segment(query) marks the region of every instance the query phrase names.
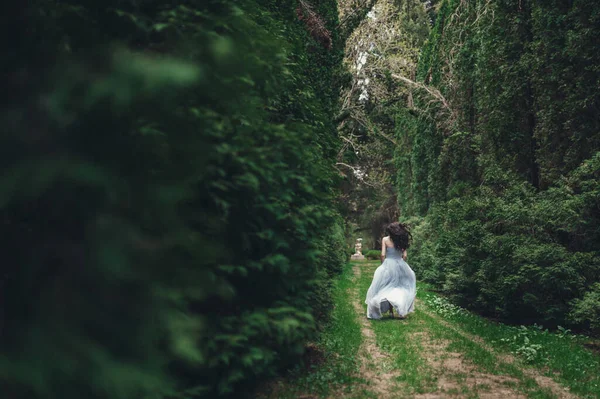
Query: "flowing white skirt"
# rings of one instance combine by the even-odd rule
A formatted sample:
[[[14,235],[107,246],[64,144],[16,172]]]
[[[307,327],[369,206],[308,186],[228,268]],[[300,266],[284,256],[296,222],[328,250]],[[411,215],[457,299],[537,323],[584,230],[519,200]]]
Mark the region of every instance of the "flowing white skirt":
[[[391,305],[397,314],[403,317],[409,313],[414,311],[414,304],[416,293],[416,278],[414,272],[402,258],[386,258],[382,264],[376,270],[371,285],[368,291],[365,303],[367,304],[367,317],[370,319],[380,319],[384,313],[390,310]]]

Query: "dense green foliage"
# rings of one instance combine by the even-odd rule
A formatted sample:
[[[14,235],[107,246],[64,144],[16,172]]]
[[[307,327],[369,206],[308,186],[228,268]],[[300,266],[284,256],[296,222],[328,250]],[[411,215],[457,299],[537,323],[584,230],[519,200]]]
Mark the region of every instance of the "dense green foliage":
[[[367,259],[372,260],[380,260],[381,254],[381,250],[366,250],[368,251],[364,251],[363,254]]]
[[[353,391],[354,386],[365,382],[359,376],[360,361],[357,353],[363,339],[359,322],[353,305],[352,290],[356,283],[352,277],[352,264],[347,263],[341,273],[334,279],[333,296],[334,304],[330,320],[326,323],[324,329],[315,345],[307,353],[302,363],[293,368],[284,378],[269,383],[257,397],[259,399],[269,398],[278,399],[295,399],[302,397],[327,398],[334,394],[342,393],[346,396]]]
[[[417,78],[427,87],[438,89],[441,97],[421,89],[412,109],[399,109],[396,118],[397,138],[400,142],[395,155],[399,203],[403,216],[427,216],[421,220],[414,219],[416,252],[412,262],[422,278],[434,283],[461,304],[486,314],[514,322],[540,322],[550,326],[569,324],[597,330],[600,307],[597,284],[600,280],[600,128],[600,68],[600,56],[595,39],[600,20],[600,6],[590,3],[566,1],[513,1],[445,0],[439,6],[430,38],[422,50]]]
[[[335,181],[332,165],[338,145],[332,118],[337,97],[333,82],[340,56],[333,33],[333,50],[319,44],[296,11],[296,0],[271,0],[158,2],[151,0],[67,1],[35,0],[18,4],[0,20],[15,48],[3,56],[1,124],[0,232],[4,257],[0,270],[0,392],[10,398],[115,398],[210,397],[247,392],[248,385],[297,359],[316,330],[315,320],[328,314],[330,277],[339,272],[345,255],[343,226],[333,204]],[[330,28],[337,22],[335,1],[313,1],[313,8]]]

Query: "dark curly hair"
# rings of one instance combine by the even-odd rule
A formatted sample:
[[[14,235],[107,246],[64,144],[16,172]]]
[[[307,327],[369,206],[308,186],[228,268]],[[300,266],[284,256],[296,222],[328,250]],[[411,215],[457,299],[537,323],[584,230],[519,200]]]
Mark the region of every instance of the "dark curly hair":
[[[392,241],[396,250],[401,251],[408,249],[410,245],[410,241],[412,240],[412,236],[407,225],[397,222],[393,222],[387,226],[385,231]]]

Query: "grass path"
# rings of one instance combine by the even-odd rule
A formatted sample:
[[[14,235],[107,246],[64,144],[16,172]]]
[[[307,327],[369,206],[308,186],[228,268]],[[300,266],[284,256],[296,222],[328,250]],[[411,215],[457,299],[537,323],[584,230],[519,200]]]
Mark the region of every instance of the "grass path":
[[[359,290],[360,287],[357,281],[362,281],[362,272],[360,264],[353,264],[353,270],[354,278],[353,280],[354,286],[351,297],[355,312],[361,326],[362,342],[358,352],[360,361],[360,373],[362,380],[368,384],[364,391],[377,398],[390,398],[397,397],[402,388],[400,382],[402,374],[400,370],[395,366],[393,356],[388,352],[383,350],[376,343],[376,336],[368,320],[364,317],[358,316],[365,314],[364,307],[360,298],[364,298]]]
[[[379,262],[357,262],[348,266],[337,283],[334,292],[335,305],[331,322],[306,365],[291,372],[288,376],[268,385],[258,397],[263,399],[282,398],[472,398],[536,398],[545,399],[600,398],[600,357],[584,348],[582,340],[567,333],[553,334],[537,329],[516,328],[490,322],[452,305],[434,293],[425,284],[419,284],[415,312],[403,320],[388,317],[375,321],[367,320],[364,300],[374,272]]]

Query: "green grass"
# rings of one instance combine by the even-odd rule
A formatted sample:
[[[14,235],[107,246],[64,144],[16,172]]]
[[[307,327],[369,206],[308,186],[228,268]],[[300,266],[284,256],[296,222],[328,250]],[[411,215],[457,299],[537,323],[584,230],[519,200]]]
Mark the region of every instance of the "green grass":
[[[445,299],[430,291],[426,284],[419,284],[420,296],[427,306],[445,320],[466,333],[478,336],[496,351],[500,353],[510,353],[522,361],[524,367],[530,366],[555,379],[570,389],[574,393],[584,398],[600,398],[600,357],[584,347],[587,338],[573,335],[567,330],[561,330],[557,333],[552,333],[538,326],[528,327],[523,326],[515,327],[493,322],[455,306]]]
[[[465,360],[475,366],[478,371],[496,375],[502,375],[516,379],[518,381],[512,388],[526,395],[530,398],[549,399],[555,397],[549,389],[541,388],[533,379],[526,376],[520,368],[516,365],[500,361],[496,355],[472,340],[456,331],[449,328],[429,315],[425,315],[426,323],[429,329],[431,335],[434,339],[445,340],[449,342],[447,350],[451,352],[461,353]]]
[[[347,398],[349,394],[358,398],[369,398],[369,393],[362,390],[363,381],[357,377],[360,365],[357,354],[362,341],[360,326],[357,320],[350,295],[353,284],[352,279],[352,266],[348,263],[334,284],[333,293],[334,306],[330,321],[325,328],[317,345],[317,349],[324,356],[324,362],[311,368],[299,367],[289,371],[288,375],[273,386],[271,392],[265,392],[264,396],[285,399],[295,398],[302,394],[308,394],[325,397],[334,392],[343,392]]]

